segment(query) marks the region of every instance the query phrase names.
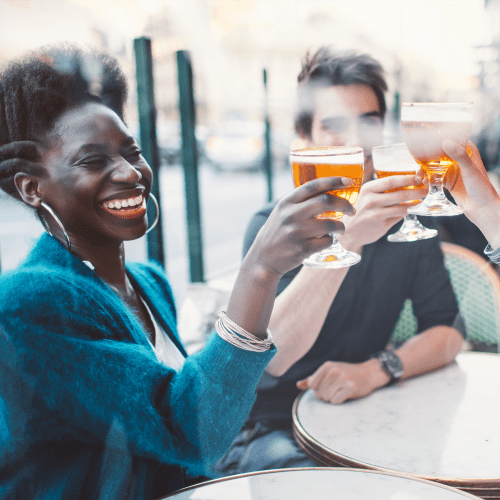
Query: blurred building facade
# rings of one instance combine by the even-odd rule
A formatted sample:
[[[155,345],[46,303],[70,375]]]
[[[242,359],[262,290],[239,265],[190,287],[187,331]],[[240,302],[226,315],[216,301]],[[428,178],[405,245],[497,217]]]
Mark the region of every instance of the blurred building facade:
[[[321,45],[330,44],[339,49],[352,49],[370,54],[381,61],[386,70],[389,83],[388,109],[393,109],[400,100],[443,100],[468,98],[481,89],[492,79],[485,73],[477,80],[442,74],[417,52],[386,41],[373,30],[369,31],[360,26],[356,15],[341,7],[349,2],[329,1],[243,0],[0,0],[0,63],[28,49],[57,40],[78,40],[105,48],[117,55],[130,79],[131,103],[127,116],[131,122],[136,122],[134,68],[132,44],[136,36],[147,36],[153,39],[156,97],[159,120],[178,121],[177,102],[178,97],[175,52],[183,48],[191,52],[195,76],[198,122],[205,124],[218,124],[235,111],[251,121],[263,119],[264,95],[262,72],[265,67],[268,75],[268,101],[271,118],[276,127],[291,128],[296,82],[302,58],[307,50],[315,51]],[[491,30],[498,32],[499,0],[488,0],[486,7],[491,13]],[[377,16],[388,15],[381,9]],[[483,72],[490,71],[485,63]]]

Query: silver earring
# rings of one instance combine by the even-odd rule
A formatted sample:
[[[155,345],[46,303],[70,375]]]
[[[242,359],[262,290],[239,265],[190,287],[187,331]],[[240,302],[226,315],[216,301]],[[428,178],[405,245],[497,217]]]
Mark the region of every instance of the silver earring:
[[[63,234],[66,241],[68,252],[71,248],[71,243],[68,234],[65,229],[62,223],[55,213],[49,205],[42,201],[41,206],[50,214],[57,224],[59,228]],[[41,221],[47,233],[54,237],[53,233],[51,232],[48,224],[43,213],[38,208],[38,214]]]
[[[152,199],[155,205],[156,209],[156,217],[152,225],[149,226],[145,234],[148,234],[157,224],[159,219],[160,211],[157,199],[156,198],[151,192],[149,196],[151,200]]]

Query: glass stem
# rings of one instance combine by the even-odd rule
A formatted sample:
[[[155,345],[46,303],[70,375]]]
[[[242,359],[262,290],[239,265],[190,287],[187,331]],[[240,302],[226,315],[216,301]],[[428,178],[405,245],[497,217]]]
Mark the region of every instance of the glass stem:
[[[330,234],[332,238],[332,243],[330,247],[331,248],[338,248],[340,245],[335,232],[330,233]]]
[[[334,252],[337,256],[341,256],[347,253],[347,251],[342,247],[337,238],[337,234],[333,232],[329,234],[332,236],[332,243],[328,250],[329,251]]]
[[[406,234],[410,234],[418,230],[419,222],[417,216],[414,214],[405,214],[403,224],[399,230],[399,232],[406,235]]]
[[[443,190],[443,183],[444,173],[433,173],[429,175],[429,192],[427,196],[433,200],[440,202],[445,201],[446,197]]]

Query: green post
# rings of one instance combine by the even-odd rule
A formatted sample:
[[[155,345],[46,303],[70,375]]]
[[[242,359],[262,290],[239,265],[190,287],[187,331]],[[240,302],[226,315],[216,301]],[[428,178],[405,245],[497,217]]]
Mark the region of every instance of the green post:
[[[160,210],[158,224],[147,236],[148,254],[149,259],[155,260],[165,267],[165,257],[163,241],[161,209],[159,169],[160,161],[156,131],[156,110],[154,94],[153,65],[151,47],[151,42],[149,38],[141,37],[134,40],[134,47],[136,67],[137,95],[141,146],[144,157],[152,169],[153,173],[153,184],[150,192],[156,197]],[[148,202],[148,220],[151,225],[155,219],[156,215],[154,203]]]
[[[182,147],[182,161],[184,170],[188,239],[190,266],[190,276],[191,282],[204,282],[202,231],[200,208],[197,147],[195,135],[196,120],[195,115],[195,103],[193,87],[193,75],[190,55],[189,51],[177,51],[178,84],[179,88],[179,106],[181,121]]]
[[[266,174],[267,184],[267,201],[272,201],[273,197],[273,171],[272,164],[271,141],[271,128],[268,109],[267,73],[265,67],[263,70],[263,78],[265,97],[264,105],[265,125],[265,145],[264,168]]]
[[[398,90],[396,90],[394,94],[394,95],[393,118],[395,122],[395,123],[399,123],[400,119],[400,105],[401,107],[400,100],[400,94]]]

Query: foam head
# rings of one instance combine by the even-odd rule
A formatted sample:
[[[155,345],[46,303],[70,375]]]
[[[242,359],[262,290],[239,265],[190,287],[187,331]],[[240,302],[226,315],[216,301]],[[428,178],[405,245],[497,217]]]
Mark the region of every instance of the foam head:
[[[395,144],[396,145],[376,147],[372,149],[372,157],[375,171],[401,172],[416,171],[419,166],[410,153],[405,143]]]
[[[363,149],[358,147],[340,146],[339,147],[317,148],[308,148],[290,151],[290,163],[331,164],[358,165],[363,163],[364,158],[363,153]]]
[[[401,121],[424,122],[472,122],[473,114],[473,102],[463,102],[461,103],[403,103],[401,109]]]

